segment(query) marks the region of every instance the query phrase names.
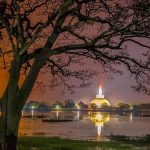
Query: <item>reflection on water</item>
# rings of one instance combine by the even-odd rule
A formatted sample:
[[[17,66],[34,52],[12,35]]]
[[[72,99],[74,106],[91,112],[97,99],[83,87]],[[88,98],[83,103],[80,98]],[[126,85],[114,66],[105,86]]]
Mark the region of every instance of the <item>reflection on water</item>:
[[[117,135],[138,136],[143,136],[147,134],[150,134],[150,117],[136,117],[131,113],[123,116],[116,114],[103,113],[97,112],[94,113],[90,112],[74,111],[65,112],[59,111],[55,111],[47,113],[43,113],[37,112],[33,109],[33,111],[29,112],[23,112],[24,116],[21,120],[19,131],[20,134],[27,135],[34,135],[55,136],[59,136],[63,138],[83,139],[96,140],[103,140],[101,139],[112,134]],[[64,120],[68,119],[73,121],[65,122],[42,122],[43,118],[37,117],[35,116],[40,116],[42,115],[46,116],[46,119],[55,119]],[[32,116],[30,117],[25,117],[25,116]]]
[[[98,113],[91,114],[90,116],[90,120],[94,123],[97,128],[97,135],[100,136],[101,136],[102,128],[104,126],[104,122],[105,123],[109,122],[110,118],[110,117],[109,113],[102,113],[98,112]]]
[[[77,118],[79,121],[80,117],[80,111],[77,111]]]
[[[32,109],[31,112],[31,116],[34,117],[34,109]]]
[[[22,118],[24,115],[24,110],[22,110]]]
[[[76,114],[72,114],[72,116],[64,114],[62,113],[64,112],[59,111],[55,111],[56,115],[56,118],[55,117],[53,118],[52,116],[53,120],[54,118],[56,119],[71,119],[80,120],[80,111],[76,111]],[[69,112],[68,111],[68,113],[69,113]]]
[[[133,118],[133,113],[131,112],[129,116],[130,117],[130,121],[132,124]]]
[[[59,111],[56,111],[56,117],[58,120],[59,116]]]

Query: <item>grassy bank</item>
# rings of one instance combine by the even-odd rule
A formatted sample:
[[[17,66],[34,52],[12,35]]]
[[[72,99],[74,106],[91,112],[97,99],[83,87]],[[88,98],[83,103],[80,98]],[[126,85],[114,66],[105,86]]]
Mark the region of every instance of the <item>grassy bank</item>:
[[[76,140],[72,140],[56,138],[38,137],[20,137],[18,143],[18,149],[21,150],[108,150],[112,149],[115,150],[122,150],[143,149],[150,149],[150,143],[149,139],[147,140],[120,140],[114,140],[103,142],[84,141]]]

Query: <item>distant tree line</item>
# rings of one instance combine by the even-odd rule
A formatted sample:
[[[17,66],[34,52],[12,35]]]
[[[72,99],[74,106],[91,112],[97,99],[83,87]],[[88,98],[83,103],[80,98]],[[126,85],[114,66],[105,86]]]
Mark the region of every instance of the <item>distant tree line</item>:
[[[117,108],[121,110],[131,110],[135,111],[146,110],[150,110],[150,103],[136,104],[133,105],[125,103],[118,103]]]
[[[32,101],[27,102],[24,108],[25,109],[37,109],[41,110],[58,109],[64,109],[62,108],[69,109],[87,109],[89,108],[94,109],[98,109],[98,107],[94,104],[89,104],[89,105],[84,103],[84,102],[81,101],[79,102],[78,103],[71,99],[67,99],[69,100],[65,100],[65,102],[63,102],[57,101],[51,104],[49,103],[44,102]],[[105,102],[101,107],[101,109],[107,109],[124,110],[130,110],[135,111],[146,110],[150,110],[150,103],[137,104],[133,105],[125,103],[118,103],[117,105],[113,106],[109,106],[105,105]]]
[[[76,109],[74,108],[79,109],[79,108],[82,109],[87,109],[89,106],[83,102],[79,101],[81,102],[76,103],[71,99],[66,100],[64,103],[63,103],[59,101],[57,101],[52,104],[47,103],[45,102],[31,101],[27,102],[24,108],[25,109],[40,109],[45,110],[53,108],[59,109],[61,108]]]

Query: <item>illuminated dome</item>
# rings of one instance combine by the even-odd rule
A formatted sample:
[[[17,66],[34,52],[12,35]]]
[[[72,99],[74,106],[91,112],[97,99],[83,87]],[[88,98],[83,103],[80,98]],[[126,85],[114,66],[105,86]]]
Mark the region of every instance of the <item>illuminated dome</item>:
[[[108,102],[109,101],[103,98],[97,98],[93,100],[92,100],[91,104],[95,104],[96,106],[100,108],[102,105],[106,105],[110,106],[110,103]]]
[[[97,97],[95,99],[91,101],[91,104],[94,104],[99,108],[104,105],[110,106],[110,104],[106,98],[105,100],[103,93],[102,95],[102,90],[100,86],[99,90],[99,94],[95,96]]]

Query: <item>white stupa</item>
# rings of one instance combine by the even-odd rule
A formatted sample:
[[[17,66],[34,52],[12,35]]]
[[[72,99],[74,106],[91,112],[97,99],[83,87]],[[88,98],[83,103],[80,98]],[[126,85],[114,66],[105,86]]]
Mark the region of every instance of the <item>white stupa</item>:
[[[110,106],[110,104],[108,100],[104,98],[104,97],[101,86],[100,86],[99,90],[99,94],[97,96],[96,94],[96,99],[92,100],[91,103],[91,104],[95,104],[98,108],[102,107],[102,105],[105,105]]]
[[[95,98],[104,98],[104,94],[103,96],[102,91],[101,85],[99,89],[99,94],[95,96],[97,97]]]

